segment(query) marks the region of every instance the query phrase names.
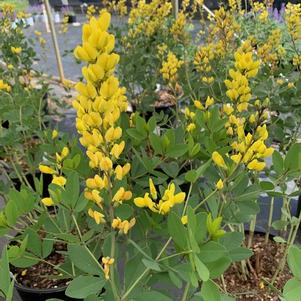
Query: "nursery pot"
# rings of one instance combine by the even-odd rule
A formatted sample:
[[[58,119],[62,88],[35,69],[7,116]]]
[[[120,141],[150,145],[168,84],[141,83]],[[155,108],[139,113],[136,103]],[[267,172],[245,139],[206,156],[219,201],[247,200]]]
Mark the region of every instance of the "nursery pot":
[[[69,24],[77,22],[76,21],[76,15],[66,15],[64,16],[68,18],[68,22]]]
[[[23,301],[35,301],[33,300],[41,301],[45,301],[49,299],[59,299],[69,301],[78,300],[80,299],[75,299],[67,297],[65,294],[66,287],[55,288],[45,289],[38,289],[26,287],[21,285],[15,282],[14,286]]]

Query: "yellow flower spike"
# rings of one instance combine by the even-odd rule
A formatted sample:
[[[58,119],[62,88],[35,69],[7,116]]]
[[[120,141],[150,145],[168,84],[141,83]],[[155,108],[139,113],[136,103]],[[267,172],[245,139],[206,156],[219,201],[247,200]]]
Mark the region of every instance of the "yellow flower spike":
[[[58,136],[58,131],[54,129],[52,132],[52,138],[53,140],[57,138]]]
[[[247,166],[250,170],[261,171],[264,169],[266,164],[264,163],[266,162],[261,162],[256,159],[255,159],[251,161]]]
[[[49,197],[45,197],[47,198],[43,198],[41,201],[44,205],[48,207],[49,206],[53,206],[54,204],[53,200]]]
[[[113,148],[111,150],[110,154],[116,158],[117,159],[118,159],[120,155],[123,151],[125,147],[125,142],[123,141],[119,144],[114,144]]]
[[[223,179],[219,179],[219,180],[216,184],[216,189],[221,190],[223,189],[224,185],[223,181],[221,180]]]
[[[50,167],[45,165],[41,165],[40,163],[39,168],[40,172],[46,174],[56,174],[56,171]]]
[[[212,154],[212,158],[214,162],[217,166],[222,168],[226,170],[227,168],[227,167],[223,158],[217,151],[214,151]]]
[[[154,184],[152,179],[150,177],[149,180],[149,185],[151,197],[155,200],[156,200],[158,196],[157,197],[157,192]]]
[[[185,215],[181,217],[181,221],[183,225],[186,225],[188,222],[188,217],[189,216]]]
[[[69,151],[68,147],[64,147],[62,150],[61,155],[62,159],[64,159],[69,155]]]
[[[66,179],[65,177],[61,176],[55,176],[54,174],[52,182],[50,182],[59,186],[63,186],[65,185],[67,180]]]
[[[110,171],[112,169],[113,165],[113,164],[110,158],[106,157],[104,157],[104,159],[103,157],[99,163],[99,168],[100,166],[101,170],[106,171]]]
[[[101,224],[105,223],[104,215],[101,213],[92,209],[93,208],[89,208],[88,213],[88,215],[92,218],[93,218],[96,223],[97,224]]]
[[[181,192],[177,194],[173,197],[173,203],[175,204],[179,204],[183,202],[184,202],[186,195],[186,193],[182,192]]]

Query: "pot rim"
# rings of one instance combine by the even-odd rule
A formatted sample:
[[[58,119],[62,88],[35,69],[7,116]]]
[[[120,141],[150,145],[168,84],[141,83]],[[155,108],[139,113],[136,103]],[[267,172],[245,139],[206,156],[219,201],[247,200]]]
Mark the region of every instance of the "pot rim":
[[[67,286],[63,286],[61,287],[44,289],[38,288],[32,288],[24,286],[20,284],[14,279],[14,285],[16,289],[21,291],[24,292],[40,294],[54,293],[58,292],[62,292],[66,290]]]

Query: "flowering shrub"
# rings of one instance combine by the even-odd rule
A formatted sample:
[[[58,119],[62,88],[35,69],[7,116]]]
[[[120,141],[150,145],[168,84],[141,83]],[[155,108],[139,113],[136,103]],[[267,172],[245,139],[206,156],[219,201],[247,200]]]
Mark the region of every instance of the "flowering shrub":
[[[51,179],[46,195],[23,185],[19,192],[12,188],[7,196],[8,201],[0,216],[0,229],[5,235],[11,228],[19,232],[3,255],[4,261],[21,268],[26,268],[40,261],[45,261],[58,242],[64,245],[64,262],[55,267],[67,286],[66,295],[73,298],[115,300],[139,300],[146,299],[173,300],[171,288],[175,289],[182,300],[233,300],[237,293],[227,290],[226,273],[232,269],[248,282],[256,274],[257,287],[273,297],[277,294],[289,301],[299,299],[300,270],[295,263],[300,259],[300,250],[294,246],[301,221],[301,215],[294,217],[290,209],[293,197],[300,194],[300,189],[296,184],[293,191],[288,190],[288,181],[296,181],[301,175],[301,144],[297,143],[300,131],[299,92],[299,64],[298,51],[300,6],[288,5],[283,20],[291,46],[283,45],[282,33],[273,22],[270,35],[246,34],[249,22],[255,22],[263,27],[270,23],[268,6],[254,1],[251,13],[241,10],[236,1],[229,1],[229,9],[222,7],[215,12],[215,17],[209,17],[209,26],[202,44],[198,47],[193,43],[189,26],[190,18],[201,11],[202,1],[196,1],[189,10],[189,1],[184,1],[176,20],[171,15],[172,7],[170,1],[133,1],[128,23],[128,32],[121,42],[118,54],[114,52],[116,38],[109,30],[111,15],[104,9],[96,18],[91,7],[82,31],[82,44],[74,49],[75,58],[84,63],[82,80],[75,85],[77,96],[72,103],[77,115],[75,125],[84,154],[71,142],[54,131],[45,144],[39,170],[44,176],[49,175]],[[267,246],[272,228],[280,232],[273,240],[281,245],[282,256],[271,276],[259,280],[250,258],[257,249],[252,247],[263,194],[269,197],[270,206],[264,242]],[[158,94],[164,90],[171,98],[170,111],[157,114],[146,113],[155,110]],[[286,261],[294,277],[283,286],[276,281],[286,267]],[[280,219],[273,220],[274,201],[277,196],[283,199]],[[4,77],[0,84],[1,92],[9,96],[15,87]],[[110,8],[125,14],[124,1],[113,1]],[[23,48],[16,44],[10,50],[15,57],[23,53]],[[134,113],[128,112],[129,101],[134,104]],[[7,295],[8,285],[0,291]],[[289,47],[296,53],[286,54]],[[285,118],[294,119],[286,125]]]

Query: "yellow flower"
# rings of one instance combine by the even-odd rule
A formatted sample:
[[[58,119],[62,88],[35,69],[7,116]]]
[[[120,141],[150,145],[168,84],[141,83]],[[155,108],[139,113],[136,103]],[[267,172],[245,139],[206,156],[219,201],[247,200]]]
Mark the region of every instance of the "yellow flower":
[[[181,217],[181,221],[183,225],[186,225],[188,222],[188,217],[189,216],[185,215]]]
[[[11,49],[11,52],[15,54],[20,54],[22,52],[22,48],[20,47],[14,47],[12,45]]]
[[[53,206],[54,204],[53,200],[49,197],[45,197],[47,198],[44,198],[40,201],[46,206]]]
[[[109,277],[110,270],[110,266],[114,264],[114,258],[106,257],[102,257],[102,262],[104,266],[104,270],[105,278],[107,280],[111,279]]]
[[[106,171],[110,171],[112,169],[113,165],[113,164],[110,158],[106,157],[105,157],[100,161],[99,166],[102,169],[100,170]]]
[[[123,151],[125,146],[125,142],[123,141],[119,144],[114,144],[113,148],[111,150],[110,154],[112,155],[117,159],[118,159],[120,155]]]
[[[196,127],[195,123],[192,123],[188,124],[188,126],[186,128],[187,131],[190,132],[194,131],[196,128]]]
[[[227,169],[227,167],[223,158],[217,151],[214,151],[212,154],[212,158],[215,164],[219,167],[224,168],[222,169]]]
[[[45,165],[41,165],[40,163],[39,168],[40,172],[46,174],[55,174],[56,172],[55,170],[48,166]]]
[[[204,106],[202,104],[199,100],[195,100],[194,103],[194,105],[197,109],[204,110]]]
[[[60,186],[64,186],[66,183],[66,178],[62,176],[55,176],[54,174],[53,178],[52,183]]]
[[[115,171],[116,179],[120,180],[129,173],[131,167],[130,163],[126,163],[123,167],[119,165],[115,168]]]
[[[89,216],[95,220],[96,224],[106,223],[105,222],[104,215],[101,213],[90,208],[89,208],[88,212]]]
[[[219,190],[223,189],[224,185],[222,179],[220,179],[216,184],[216,188]]]
[[[58,136],[58,131],[54,129],[52,132],[52,139],[56,139]]]
[[[156,200],[157,198],[157,192],[154,184],[152,179],[150,177],[149,179],[149,183],[150,193],[153,199]]]
[[[208,96],[205,103],[205,107],[207,108],[212,105],[214,104],[214,99],[212,97]]]
[[[261,171],[264,169],[266,164],[264,163],[266,162],[261,162],[256,159],[255,159],[251,161],[247,166],[250,170]]]
[[[120,187],[116,193],[115,194],[112,200],[112,202],[118,203],[120,204],[124,201],[130,200],[132,197],[132,192],[130,191],[126,191],[124,187]]]
[[[126,220],[122,221],[118,216],[117,218],[113,219],[112,224],[112,228],[115,229],[119,229],[119,233],[122,233],[126,235],[131,228],[135,225],[136,221],[135,217],[134,219],[133,217],[130,221]]]

